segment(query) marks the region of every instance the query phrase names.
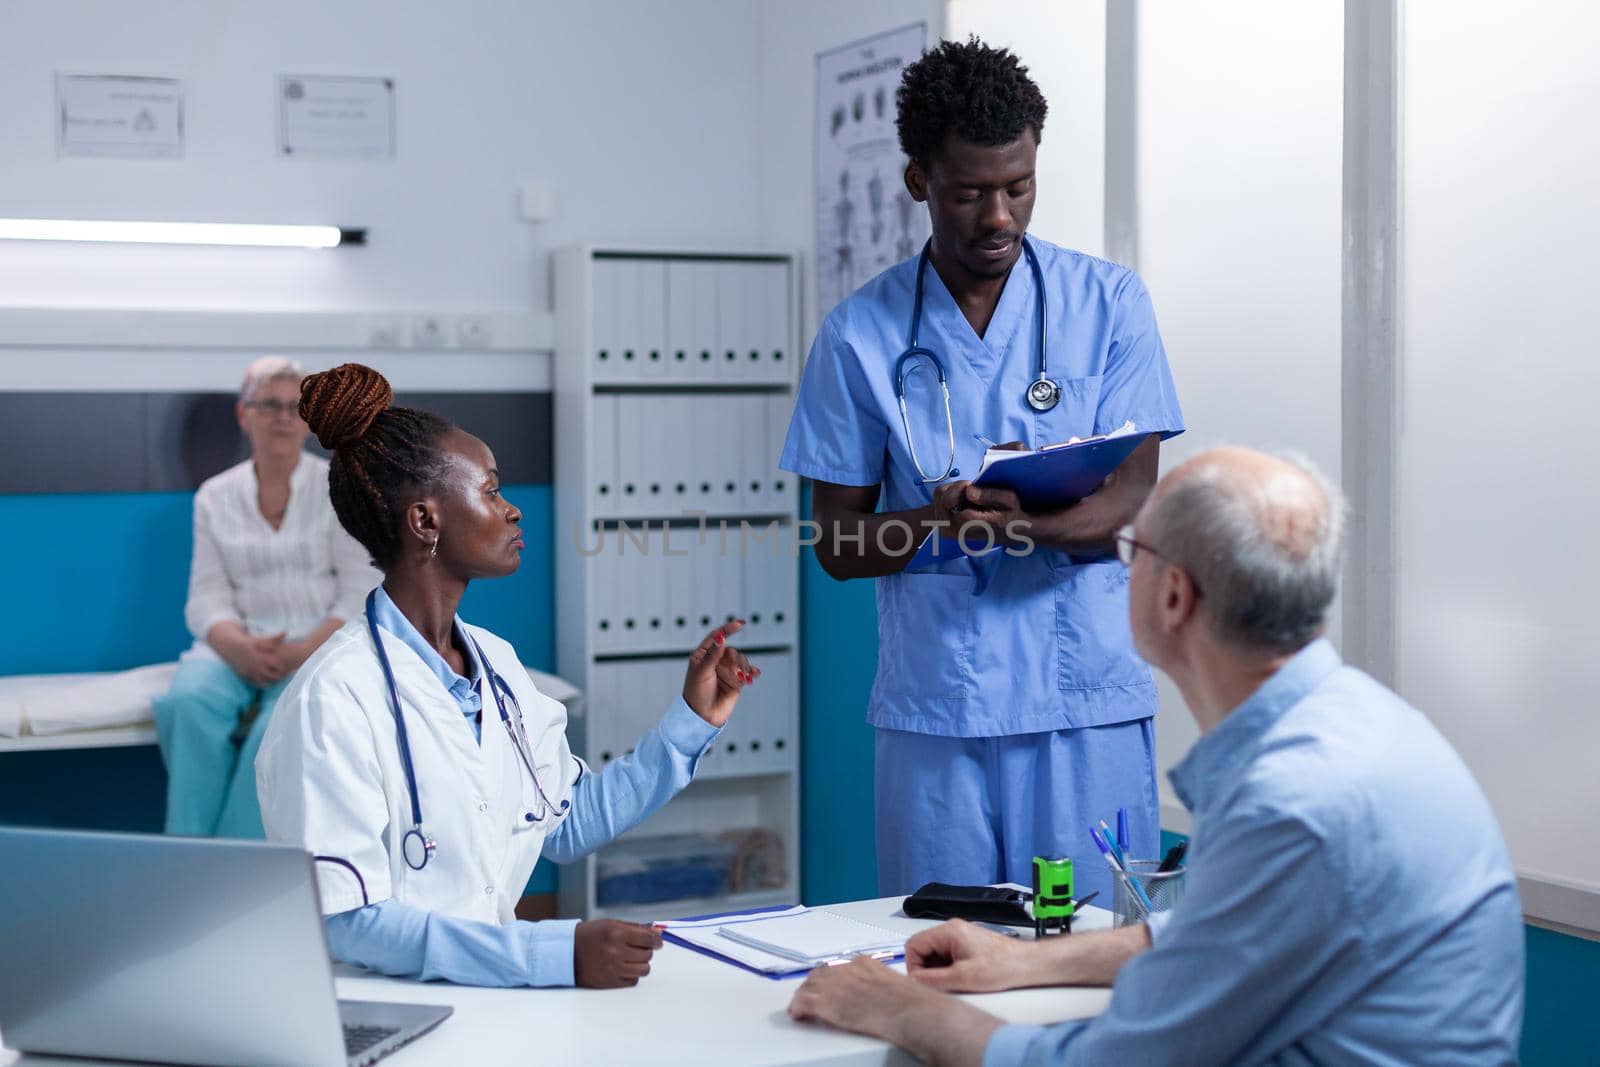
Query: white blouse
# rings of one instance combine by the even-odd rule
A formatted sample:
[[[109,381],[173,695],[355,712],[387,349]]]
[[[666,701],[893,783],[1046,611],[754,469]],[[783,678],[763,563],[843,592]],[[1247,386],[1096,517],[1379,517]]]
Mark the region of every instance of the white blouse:
[[[348,621],[363,610],[364,595],[383,580],[365,551],[339,524],[332,507],[328,484],[329,461],[304,453],[291,474],[289,499],[281,527],[275,531],[259,511],[257,477],[249,459],[203,482],[194,498],[194,544],[185,620],[196,641],[184,658],[218,658],[204,638],[212,626],[231,619],[253,635],[285,633],[290,641],[303,638],[329,616]]]

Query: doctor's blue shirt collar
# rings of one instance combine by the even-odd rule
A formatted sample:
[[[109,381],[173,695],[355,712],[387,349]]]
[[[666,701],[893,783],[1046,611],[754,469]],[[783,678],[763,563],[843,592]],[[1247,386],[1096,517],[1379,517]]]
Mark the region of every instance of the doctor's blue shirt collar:
[[[1184,758],[1168,772],[1176,795],[1192,813],[1201,814],[1216,802],[1220,787],[1229,779],[1233,771],[1253,757],[1262,739],[1278,720],[1342,664],[1342,658],[1326,638],[1319,638],[1305,646],[1214,728],[1198,740]]]
[[[464,634],[459,616],[452,621],[459,645],[466,649],[465,655],[471,674],[468,678],[456,673],[401,612],[380,585],[375,591],[374,604],[375,622],[414,652],[438,679],[478,733],[478,716],[482,708],[482,699],[479,682],[482,676],[482,668]]]

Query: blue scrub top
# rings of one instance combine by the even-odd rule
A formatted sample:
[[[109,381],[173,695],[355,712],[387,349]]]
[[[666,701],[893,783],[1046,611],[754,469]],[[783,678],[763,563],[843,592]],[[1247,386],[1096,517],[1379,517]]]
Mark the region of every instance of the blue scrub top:
[[[1152,716],[1157,693],[1149,669],[1133,650],[1128,619],[1126,570],[1114,559],[1088,561],[1037,548],[1024,558],[1002,552],[877,579],[880,652],[867,720],[878,727],[944,736],[987,737],[1119,723]],[[1131,419],[1139,432],[1173,436],[1185,429],[1149,294],[1136,274],[1125,267],[1028,237],[1039,259],[1047,292],[1049,373],[1062,387],[1061,403],[1043,414],[1028,408],[1023,393],[1038,372],[1035,284],[1025,261],[1014,264],[984,338],[977,337],[931,263],[926,273],[920,343],[938,353],[948,377],[958,479],[976,475],[984,448],[973,435],[1037,446],[1113,431]],[[921,484],[906,442],[893,381],[895,362],[907,345],[917,261],[915,256],[885,271],[837,306],[822,324],[806,363],[780,466],[803,477],[844,485],[883,487],[882,510],[897,511],[929,504],[933,486]],[[918,371],[906,386],[907,409],[924,471],[941,473],[950,450],[935,375]]]

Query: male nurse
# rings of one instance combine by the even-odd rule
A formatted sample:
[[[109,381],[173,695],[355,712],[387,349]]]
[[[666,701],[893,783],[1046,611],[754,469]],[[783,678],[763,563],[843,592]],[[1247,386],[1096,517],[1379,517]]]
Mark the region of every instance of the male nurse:
[[[782,468],[811,479],[819,563],[836,579],[876,578],[880,652],[867,718],[874,729],[879,891],[906,894],[929,880],[956,883],[1029,882],[1033,855],[1072,857],[1079,895],[1109,888],[1109,874],[1088,827],[1128,809],[1131,855],[1154,857],[1159,840],[1153,720],[1157,699],[1151,672],[1133,649],[1127,619],[1127,575],[1113,553],[1113,533],[1133,518],[1156,481],[1160,442],[1185,428],[1149,296],[1134,271],[1027,235],[1036,193],[1035,159],[1047,107],[1017,56],[974,40],[942,43],[906,69],[896,98],[909,195],[928,207],[933,235],[924,253],[886,270],[831,311],[811,347],[781,461]],[[1013,492],[972,486],[988,440],[1036,447],[1116,431],[1130,421],[1144,440],[1096,492],[1070,507],[1046,513],[1023,512]],[[972,556],[943,539],[940,559],[914,565],[909,547],[933,530],[959,531],[964,544],[1000,549]]]

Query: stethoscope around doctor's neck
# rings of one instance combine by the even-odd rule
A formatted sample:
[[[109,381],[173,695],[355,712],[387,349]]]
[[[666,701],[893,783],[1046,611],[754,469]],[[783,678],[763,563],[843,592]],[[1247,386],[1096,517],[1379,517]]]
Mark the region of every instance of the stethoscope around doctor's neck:
[[[918,344],[923,305],[924,282],[931,249],[931,238],[925,245],[919,257],[915,283],[908,346],[898,359],[894,371],[895,390],[908,448],[919,479],[925,484],[940,483],[959,474],[954,465],[955,457],[954,433],[946,371],[942,361],[932,350]],[[942,473],[932,475],[925,471],[917,453],[907,411],[905,384],[911,373],[923,366],[922,360],[932,367],[938,378],[947,422],[948,458]],[[1047,334],[1047,305],[1041,268],[1035,253],[1025,236],[1020,239],[1033,277],[1035,292],[1035,334],[1038,357],[1038,374],[1025,391],[1026,402],[1036,412],[1048,412],[1059,403],[1061,392],[1059,384],[1049,378],[1045,343]]]
[[[413,826],[402,837],[402,855],[408,867],[419,872],[424,868],[437,848],[437,841],[424,832],[417,782],[396,680],[376,623],[374,610],[376,590],[366,600],[366,620],[385,678],[396,728],[396,742],[409,793]],[[467,635],[496,704],[500,718],[515,749],[531,776],[544,811],[536,815],[530,810],[523,815],[530,822],[540,822],[552,812],[566,813],[571,801],[563,799],[559,806],[552,804],[542,788],[529,748],[520,704],[506,682],[492,667],[477,640]],[[517,715],[514,725],[505,703],[505,696],[510,696]]]

